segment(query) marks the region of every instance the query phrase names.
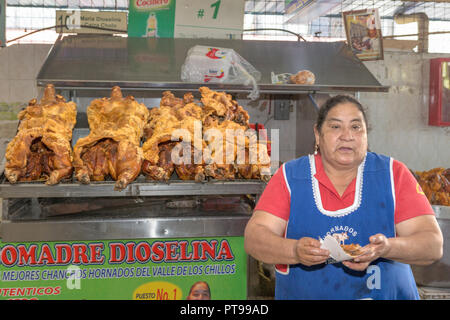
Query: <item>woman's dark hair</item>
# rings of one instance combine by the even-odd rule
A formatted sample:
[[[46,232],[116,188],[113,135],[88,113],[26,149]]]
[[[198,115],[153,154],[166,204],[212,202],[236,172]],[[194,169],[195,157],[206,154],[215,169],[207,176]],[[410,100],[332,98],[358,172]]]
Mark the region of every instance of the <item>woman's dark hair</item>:
[[[199,281],[195,282],[190,288],[190,292],[189,290],[188,297],[191,294],[194,287],[199,284],[205,284],[209,293],[209,294],[211,298],[211,292],[209,284],[205,281]]]
[[[330,98],[319,108],[318,116],[316,122],[316,126],[319,133],[326,118],[329,111],[334,107],[340,104],[345,103],[351,103],[355,105],[361,112],[363,116],[366,127],[368,128],[367,116],[363,107],[360,102],[351,96],[347,95],[337,95]]]

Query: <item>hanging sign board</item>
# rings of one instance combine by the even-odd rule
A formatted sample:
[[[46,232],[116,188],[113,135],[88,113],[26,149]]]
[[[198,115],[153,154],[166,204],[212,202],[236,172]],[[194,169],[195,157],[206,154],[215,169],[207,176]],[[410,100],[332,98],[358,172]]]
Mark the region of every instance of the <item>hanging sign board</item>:
[[[127,12],[110,12],[106,11],[98,12],[74,10],[56,10],[56,25],[58,26],[55,30],[59,33],[75,33],[118,34],[127,32]]]
[[[128,35],[132,37],[203,38],[218,38],[223,39],[240,38],[243,30],[244,8],[244,0],[134,0],[130,0],[128,27]]]
[[[2,46],[6,46],[6,0],[0,0],[0,47]]]
[[[128,35],[131,37],[149,37],[156,38],[154,37],[172,38],[174,33],[175,9],[175,0],[130,0],[129,3],[128,30]]]
[[[0,243],[0,300],[20,299],[29,300],[178,300],[193,299],[194,291],[201,290],[205,299],[216,300],[246,299],[247,291],[247,257],[244,250],[244,237],[203,237],[201,238],[166,239],[144,239],[48,242]]]
[[[244,0],[177,0],[175,26],[175,37],[180,38],[206,38],[229,39],[240,39],[242,34],[244,17]]]
[[[383,52],[383,42],[380,19],[378,9],[368,9],[342,12],[343,20],[347,38],[347,42],[356,56],[361,60],[367,61],[368,60],[383,60],[384,57]]]

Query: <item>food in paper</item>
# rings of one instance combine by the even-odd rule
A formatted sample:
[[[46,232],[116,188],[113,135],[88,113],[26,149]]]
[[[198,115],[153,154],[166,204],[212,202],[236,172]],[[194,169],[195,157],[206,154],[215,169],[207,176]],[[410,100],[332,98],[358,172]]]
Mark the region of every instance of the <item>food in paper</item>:
[[[308,70],[301,70],[296,73],[296,74],[291,76],[290,78],[290,82],[295,84],[312,85],[315,83],[315,74]]]
[[[361,252],[362,247],[358,244],[350,244],[348,245],[342,244],[341,247],[345,252],[346,253],[351,256],[354,257],[358,256],[362,254],[362,250]]]
[[[321,248],[326,249],[330,251],[330,257],[335,261],[330,262],[339,262],[353,259],[357,256],[362,253],[361,248],[358,244],[346,245],[341,246],[335,238],[331,235],[327,235],[324,239],[320,239],[321,244]]]

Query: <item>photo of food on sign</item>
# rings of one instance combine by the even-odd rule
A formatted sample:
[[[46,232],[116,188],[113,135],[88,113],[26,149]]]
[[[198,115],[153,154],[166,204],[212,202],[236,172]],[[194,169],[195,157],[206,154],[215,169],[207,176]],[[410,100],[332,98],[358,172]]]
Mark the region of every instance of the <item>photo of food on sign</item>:
[[[344,23],[346,31],[348,45],[350,46],[354,54],[361,60],[383,60],[383,48],[381,31],[380,20],[377,9],[365,9],[361,10],[343,12]]]

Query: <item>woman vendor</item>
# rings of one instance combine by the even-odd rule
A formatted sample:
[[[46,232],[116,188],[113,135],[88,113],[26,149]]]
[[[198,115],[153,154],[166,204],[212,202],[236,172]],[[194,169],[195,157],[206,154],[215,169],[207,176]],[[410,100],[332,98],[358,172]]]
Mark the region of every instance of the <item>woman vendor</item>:
[[[404,164],[389,157],[368,151],[366,114],[360,103],[351,96],[339,95],[327,100],[320,109],[314,129],[316,148],[314,155],[304,156],[283,164],[270,180],[257,205],[245,231],[245,248],[248,254],[263,262],[276,265],[276,276],[275,299],[418,299],[419,295],[409,264],[428,265],[441,258],[443,253],[443,237],[431,206],[413,176]],[[329,251],[322,248],[319,239],[329,234],[347,244],[359,244],[362,248],[357,258],[339,263],[329,263]]]

